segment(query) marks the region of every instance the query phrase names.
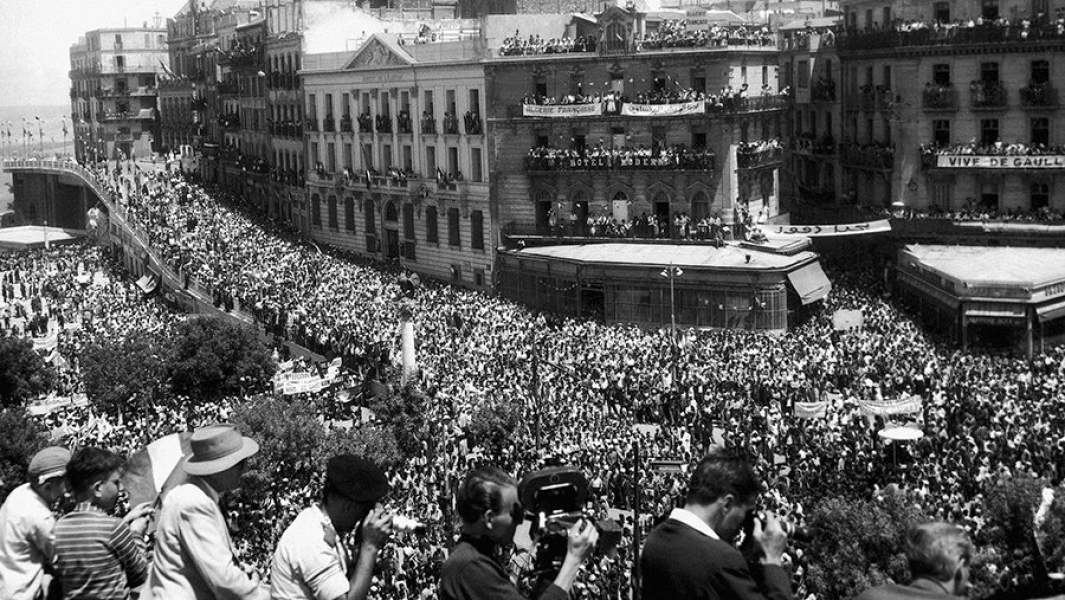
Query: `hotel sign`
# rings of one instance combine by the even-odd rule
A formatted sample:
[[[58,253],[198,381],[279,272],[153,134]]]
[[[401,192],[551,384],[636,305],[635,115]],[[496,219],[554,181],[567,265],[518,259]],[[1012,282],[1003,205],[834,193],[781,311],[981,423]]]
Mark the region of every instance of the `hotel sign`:
[[[993,169],[1065,169],[1065,156],[1059,155],[938,155],[936,167],[941,168],[970,168]]]

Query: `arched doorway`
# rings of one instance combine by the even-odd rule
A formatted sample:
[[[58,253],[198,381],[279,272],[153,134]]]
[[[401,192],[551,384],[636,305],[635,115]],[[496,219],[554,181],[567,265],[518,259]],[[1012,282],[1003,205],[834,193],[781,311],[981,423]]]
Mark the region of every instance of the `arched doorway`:
[[[672,222],[670,214],[670,201],[668,195],[663,192],[660,192],[654,196],[653,204],[653,208],[657,226],[657,237],[669,237],[671,229]]]
[[[587,235],[587,221],[589,210],[587,194],[583,191],[579,191],[573,194],[570,220],[571,226],[571,235],[577,235],[582,236]]]
[[[541,189],[534,194],[536,233],[540,235],[550,235],[552,227],[551,221],[552,197],[550,193]]]
[[[386,204],[385,211],[385,250],[386,258],[395,259],[399,259],[399,242],[398,219],[398,211],[394,202],[390,201]]]

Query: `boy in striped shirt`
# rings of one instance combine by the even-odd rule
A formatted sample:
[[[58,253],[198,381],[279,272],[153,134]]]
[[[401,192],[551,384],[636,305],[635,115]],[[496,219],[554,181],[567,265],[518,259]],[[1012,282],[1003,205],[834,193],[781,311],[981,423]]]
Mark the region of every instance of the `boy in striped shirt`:
[[[61,581],[64,599],[124,600],[130,597],[130,590],[144,583],[147,573],[147,561],[142,539],[151,511],[150,505],[146,503],[135,508],[123,519],[109,516],[123,488],[121,476],[125,460],[110,451],[86,446],[75,453],[67,467],[67,477],[78,504],[73,511],[59,519],[55,527],[55,567]]]

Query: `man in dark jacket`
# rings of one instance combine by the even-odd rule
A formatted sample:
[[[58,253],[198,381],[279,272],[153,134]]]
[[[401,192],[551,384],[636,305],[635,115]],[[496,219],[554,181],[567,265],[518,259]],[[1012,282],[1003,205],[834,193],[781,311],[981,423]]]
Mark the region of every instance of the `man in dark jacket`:
[[[644,600],[710,600],[727,599],[750,600],[763,599],[784,600],[792,598],[789,573],[780,565],[788,538],[776,518],[770,514],[764,521],[752,518],[761,484],[748,459],[738,452],[718,450],[704,457],[693,470],[684,508],[673,509],[667,520],[655,527],[648,536],[641,558]],[[745,544],[761,558],[752,565],[734,544],[741,530],[745,531]]]
[[[499,549],[513,544],[514,533],[524,519],[524,510],[518,498],[517,484],[511,476],[496,468],[472,470],[466,477],[456,493],[457,511],[462,520],[462,536],[443,566],[439,591],[441,600],[521,600],[522,596],[511,582],[498,559]],[[566,600],[582,563],[590,555],[596,544],[598,534],[592,523],[582,522],[573,526],[568,534],[567,554],[558,575],[539,597],[540,600]]]

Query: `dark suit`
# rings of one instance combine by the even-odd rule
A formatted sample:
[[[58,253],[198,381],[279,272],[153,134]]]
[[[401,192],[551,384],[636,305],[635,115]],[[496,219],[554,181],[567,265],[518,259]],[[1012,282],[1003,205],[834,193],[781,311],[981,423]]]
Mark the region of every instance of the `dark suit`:
[[[886,584],[872,588],[862,593],[857,600],[948,600],[959,599],[963,597],[949,594],[944,587],[929,579],[919,578],[907,586],[903,586],[895,584]]]
[[[781,567],[772,565],[756,566],[759,584],[743,556],[734,546],[710,537],[671,517],[653,529],[648,537],[641,556],[642,596],[643,600],[723,600],[727,599],[746,600],[787,600],[792,598],[790,575]]]

